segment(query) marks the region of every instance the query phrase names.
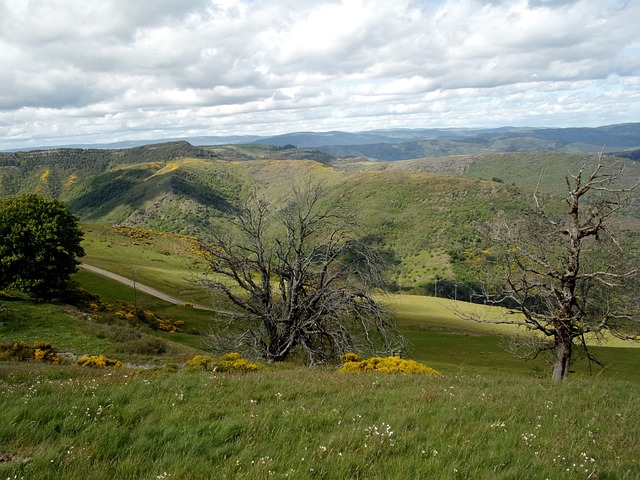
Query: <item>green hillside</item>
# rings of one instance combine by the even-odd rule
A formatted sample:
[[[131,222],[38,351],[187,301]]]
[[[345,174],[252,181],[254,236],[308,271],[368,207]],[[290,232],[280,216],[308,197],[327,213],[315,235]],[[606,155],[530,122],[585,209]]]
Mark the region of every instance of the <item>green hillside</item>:
[[[193,147],[184,141],[118,150],[92,150],[68,149],[0,154],[0,195],[28,192],[38,192],[64,200],[82,221],[107,225],[118,224],[191,235],[206,238],[213,232],[224,228],[224,217],[235,209],[251,191],[257,190],[277,204],[285,197],[292,187],[310,179],[326,183],[330,199],[342,196],[344,206],[357,213],[361,220],[360,233],[390,250],[397,262],[391,277],[398,289],[420,293],[431,291],[431,284],[436,277],[464,282],[470,280],[464,260],[467,252],[486,245],[477,228],[497,215],[521,216],[530,206],[532,190],[540,183],[541,191],[561,194],[567,172],[576,170],[585,162],[593,164],[597,156],[554,152],[495,153],[389,162],[372,162],[361,159],[331,159],[324,154],[307,149],[258,145],[232,145],[212,147]],[[625,159],[628,178],[640,178],[640,164]],[[639,217],[637,206],[629,212]]]
[[[530,152],[488,153],[469,155],[458,155],[416,159],[392,162],[378,162],[355,158],[349,159],[337,159],[334,163],[337,168],[348,171],[372,170],[390,172],[426,172],[478,178],[512,184],[532,191],[537,187],[543,192],[560,195],[566,192],[565,176],[576,172],[585,164],[588,170],[596,166],[598,159],[598,154],[568,153],[545,151]],[[620,163],[625,169],[625,176],[631,182],[640,178],[640,163],[616,156],[604,156],[604,164]]]

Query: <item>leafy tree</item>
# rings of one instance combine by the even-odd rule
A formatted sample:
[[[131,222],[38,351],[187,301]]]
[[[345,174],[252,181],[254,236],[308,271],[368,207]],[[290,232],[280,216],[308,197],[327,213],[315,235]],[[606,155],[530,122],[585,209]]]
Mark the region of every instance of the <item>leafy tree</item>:
[[[620,223],[618,214],[632,199],[630,194],[639,184],[626,186],[621,165],[604,165],[601,158],[590,173],[584,165],[576,175],[566,176],[567,192],[564,211],[553,212],[544,206],[537,190],[534,195],[534,210],[531,217],[513,221],[500,220],[493,227],[492,235],[503,252],[497,259],[497,265],[504,273],[504,289],[493,290],[489,297],[493,302],[510,307],[511,313],[523,314],[526,327],[542,333],[549,341],[537,342],[532,354],[536,355],[542,350],[550,350],[553,355],[552,378],[557,381],[565,380],[569,374],[575,344],[584,348],[590,361],[596,359],[590,355],[585,339],[586,334],[600,335],[606,331],[620,338],[637,340],[640,329],[637,288],[638,284],[637,256],[633,255],[618,227]],[[496,323],[520,323],[506,318]]]
[[[244,312],[244,316],[231,318],[228,335],[215,338],[213,344],[222,350],[243,350],[247,353],[258,354],[270,361],[283,361],[295,352],[302,354],[310,365],[326,362],[347,352],[368,353],[399,353],[405,345],[392,320],[373,297],[373,289],[381,284],[381,269],[382,257],[353,235],[355,219],[343,210],[339,201],[326,205],[322,202],[325,192],[322,186],[309,184],[302,188],[295,188],[281,209],[277,210],[266,200],[254,195],[230,222],[230,231],[225,235],[217,235],[213,245],[202,245],[209,260],[210,275],[207,282],[210,288],[225,295]]]
[[[0,288],[22,291],[38,298],[49,299],[69,289],[71,285],[70,275],[76,271],[78,262],[76,258],[84,255],[83,249],[80,245],[83,235],[77,223],[77,218],[69,212],[65,204],[55,199],[47,199],[37,194],[25,194],[17,196],[0,199]]]

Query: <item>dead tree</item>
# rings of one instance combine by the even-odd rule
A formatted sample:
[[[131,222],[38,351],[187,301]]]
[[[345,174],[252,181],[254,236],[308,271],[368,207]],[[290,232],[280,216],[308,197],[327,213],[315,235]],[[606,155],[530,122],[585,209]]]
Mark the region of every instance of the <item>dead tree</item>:
[[[397,330],[393,320],[374,298],[373,289],[381,285],[381,256],[354,236],[355,218],[346,212],[339,201],[326,203],[323,186],[308,184],[301,188],[295,187],[282,208],[276,209],[265,199],[254,194],[229,223],[229,231],[224,235],[217,235],[212,243],[201,246],[209,261],[209,274],[205,283],[211,290],[223,294],[244,313],[231,319],[227,333],[217,335],[214,341],[219,348],[241,350],[250,354],[257,353],[270,361],[284,361],[294,352],[302,354],[310,365],[326,362],[347,352],[366,353],[397,353],[404,348],[404,340]]]
[[[640,184],[626,181],[622,164],[605,165],[601,154],[596,166],[591,169],[585,165],[575,174],[566,176],[567,195],[564,199],[565,206],[555,211],[549,202],[543,202],[538,188],[533,195],[534,207],[531,217],[512,221],[502,219],[493,225],[490,233],[500,252],[495,265],[503,274],[503,283],[487,295],[491,302],[509,307],[509,311],[523,316],[525,325],[530,329],[540,332],[549,340],[547,347],[553,354],[552,378],[557,382],[568,378],[574,346],[584,347],[590,360],[595,360],[588,351],[585,335],[592,334],[597,337],[606,331],[620,338],[637,340],[640,329],[637,289],[638,283],[637,257],[629,251],[620,228],[620,213],[632,198],[630,194]],[[520,323],[508,318],[493,323]]]

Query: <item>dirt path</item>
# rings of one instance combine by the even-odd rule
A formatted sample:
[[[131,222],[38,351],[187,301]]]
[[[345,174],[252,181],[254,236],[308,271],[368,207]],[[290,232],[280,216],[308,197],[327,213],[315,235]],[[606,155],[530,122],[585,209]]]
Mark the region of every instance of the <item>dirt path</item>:
[[[78,266],[85,270],[107,277],[127,286],[134,289],[134,284],[133,280],[127,278],[109,271],[83,263]],[[135,282],[135,288],[139,291],[143,292],[160,299],[176,305],[185,305],[185,301],[171,296],[151,287]],[[193,307],[197,309],[212,311],[213,309],[205,306],[193,304]]]

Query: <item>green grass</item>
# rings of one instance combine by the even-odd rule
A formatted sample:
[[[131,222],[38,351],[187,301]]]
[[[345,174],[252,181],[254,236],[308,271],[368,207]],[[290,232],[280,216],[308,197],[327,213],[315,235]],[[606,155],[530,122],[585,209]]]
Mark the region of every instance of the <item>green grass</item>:
[[[136,281],[153,287],[172,296],[195,303],[202,303],[208,301],[208,294],[197,287],[197,276],[205,270],[205,263],[192,253],[190,243],[182,237],[174,235],[159,235],[152,233],[147,238],[135,239],[121,233],[112,227],[96,225],[85,226],[85,239],[83,244],[86,254],[82,261],[90,265],[108,270],[130,279],[135,275]]]
[[[77,355],[89,355],[106,354],[127,362],[140,365],[182,361],[201,352],[204,345],[202,337],[194,334],[156,331],[143,324],[116,319],[111,312],[83,312],[71,306],[40,303],[16,298],[11,300],[4,299],[0,300],[0,307],[5,308],[0,313],[0,343],[47,341],[54,344],[59,352]],[[157,354],[157,347],[163,348],[164,353]]]
[[[0,315],[0,338],[1,342],[25,341],[29,342],[40,341],[48,341],[57,346],[59,351],[66,352],[74,352],[78,354],[111,350],[111,342],[95,334],[93,322],[88,322],[85,315],[72,309],[50,304],[35,304],[30,301],[14,300],[12,301],[1,301],[0,305],[5,305],[6,312]]]
[[[526,332],[522,327],[475,322],[460,317],[472,315],[488,319],[501,319],[504,313],[503,309],[431,297],[400,295],[386,296],[386,304],[396,315],[399,328],[411,342],[410,356],[447,372],[454,372],[461,368],[470,367],[497,372],[515,372],[528,376],[548,377],[551,359],[543,355],[534,360],[526,360],[515,357],[508,351],[509,337]],[[640,384],[640,372],[637,367],[640,356],[639,343],[609,338],[605,342],[588,341],[591,353],[604,364],[604,368],[589,363],[578,348],[575,354],[574,375],[588,377],[599,375],[609,378],[627,379]]]
[[[85,290],[99,295],[102,301],[107,303],[124,302],[133,305],[135,299],[139,308],[149,310],[171,319],[185,321],[185,331],[206,332],[212,323],[220,320],[220,315],[214,312],[172,304],[138,290],[134,297],[133,289],[111,279],[86,271],[80,271],[73,277]],[[206,306],[222,306],[217,304],[212,304],[211,298],[206,298],[202,303]]]
[[[499,315],[499,310],[431,297],[392,295],[384,299],[413,346],[409,356],[443,372],[441,377],[340,374],[333,368],[308,369],[291,364],[267,366],[258,374],[236,375],[187,371],[177,365],[202,350],[202,336],[185,333],[155,332],[94,314],[96,320],[62,306],[1,297],[0,340],[51,341],[63,352],[99,354],[159,368],[97,370],[83,369],[69,363],[58,366],[0,361],[0,478],[59,479],[206,479],[210,478],[385,479],[427,478],[448,479],[631,479],[640,477],[640,392],[639,349],[613,342],[591,348],[607,367],[590,371],[585,358],[578,358],[569,382],[560,386],[550,383],[546,358],[529,362],[512,357],[502,346],[515,327],[483,324],[461,319],[459,313],[478,309],[488,315]],[[126,275],[135,267],[138,281],[176,296],[190,288],[189,272],[202,266],[177,243],[156,239],[147,243],[125,238],[106,227],[96,227],[86,236],[87,262]],[[219,314],[169,304],[138,291],[138,306],[186,323],[185,330],[207,331],[222,319]],[[100,295],[105,302],[133,301],[133,290],[96,274],[81,272],[75,276],[83,288]],[[162,355],[137,354],[122,348],[133,337],[143,344],[159,337],[170,349]],[[189,298],[207,302],[206,294],[189,292]]]
[[[432,478],[443,479],[588,479],[631,479],[640,476],[640,451],[638,386],[619,381],[573,379],[559,388],[549,382],[505,373],[491,374],[468,367],[442,377],[341,374],[333,370],[276,368],[254,374],[238,375],[157,371],[135,372],[117,369],[101,372],[74,367],[0,363],[0,452],[11,460],[0,463],[0,478],[59,479],[207,479],[211,478],[382,479]]]

